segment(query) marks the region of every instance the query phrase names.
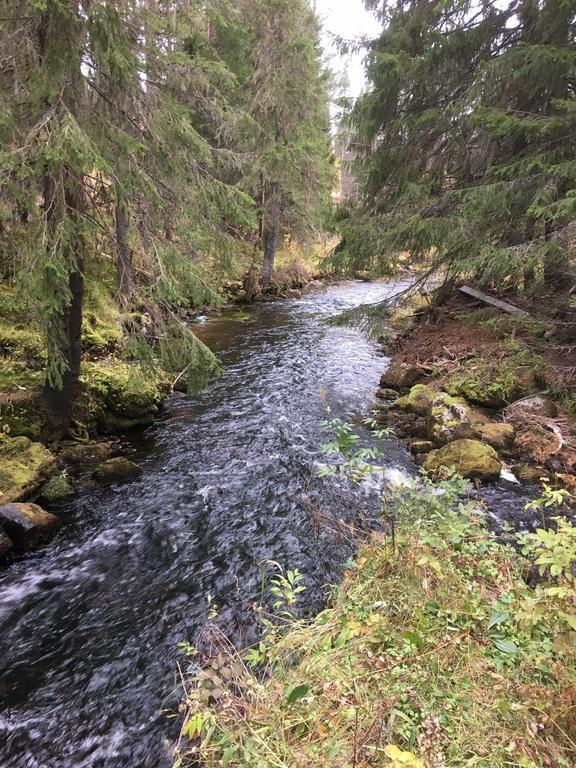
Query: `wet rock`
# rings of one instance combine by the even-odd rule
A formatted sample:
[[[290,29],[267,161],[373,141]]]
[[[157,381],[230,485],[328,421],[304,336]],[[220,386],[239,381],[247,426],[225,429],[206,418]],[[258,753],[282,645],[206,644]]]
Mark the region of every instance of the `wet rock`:
[[[435,395],[432,401],[428,424],[428,435],[438,446],[455,440],[470,439],[474,438],[474,424],[483,421],[482,417],[474,411],[463,399],[454,397],[442,392]]]
[[[0,505],[15,501],[35,491],[42,483],[54,465],[56,460],[52,453],[41,444],[33,442],[25,437],[12,438],[5,435],[0,435]]]
[[[409,365],[405,363],[393,363],[381,377],[380,384],[381,389],[388,388],[396,390],[407,389],[413,386],[418,379],[422,377],[422,373],[417,367]]]
[[[75,489],[68,480],[65,474],[61,473],[52,477],[41,487],[40,496],[47,501],[52,502],[69,497],[75,494]]]
[[[142,474],[142,470],[139,465],[123,457],[116,457],[102,462],[95,470],[93,474],[94,479],[102,483],[114,483],[125,482],[137,478]]]
[[[454,468],[461,475],[470,479],[489,480],[498,478],[502,468],[502,464],[495,450],[490,446],[477,440],[467,439],[460,439],[432,452],[428,455],[424,464],[425,469],[435,474],[445,468]]]
[[[519,464],[512,467],[513,472],[522,483],[533,484],[539,484],[541,478],[546,476],[544,469],[525,464]]]
[[[60,455],[62,460],[69,469],[71,473],[75,475],[93,471],[96,467],[107,459],[112,445],[110,442],[94,442],[82,445],[76,444],[65,446]]]
[[[38,505],[31,503],[11,503],[0,507],[0,525],[13,541],[33,545],[46,538],[51,534],[61,525],[61,521],[54,515],[48,512]]]
[[[513,424],[489,422],[489,423],[480,424],[475,427],[475,433],[482,441],[490,445],[498,451],[506,451],[513,447],[515,430]]]
[[[11,539],[4,532],[0,530],[0,556],[4,555],[12,549],[14,545]]]
[[[376,398],[383,400],[396,400],[398,396],[398,392],[396,390],[388,388],[383,389],[378,389],[376,392]]]
[[[392,409],[427,417],[430,413],[434,396],[434,392],[431,391],[427,385],[419,384],[412,387],[407,395],[397,399],[391,406]]]
[[[541,396],[536,395],[524,398],[513,403],[506,408],[504,412],[507,418],[512,419],[521,419],[524,417],[536,416],[553,417],[557,416],[557,408],[553,402]]]
[[[425,454],[428,453],[434,449],[434,444],[432,441],[424,440],[418,440],[411,443],[409,447],[412,454],[415,455]]]

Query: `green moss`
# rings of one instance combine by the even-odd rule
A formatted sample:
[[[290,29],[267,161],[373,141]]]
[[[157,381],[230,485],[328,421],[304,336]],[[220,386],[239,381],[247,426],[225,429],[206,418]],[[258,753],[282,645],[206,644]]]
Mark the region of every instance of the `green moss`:
[[[159,373],[145,372],[137,366],[124,363],[85,363],[82,368],[81,380],[82,386],[82,397],[79,409],[84,411],[84,421],[89,424],[96,423],[107,432],[122,431],[151,423],[158,412],[160,404],[169,392],[170,386],[167,377]]]
[[[414,413],[421,416],[428,416],[430,412],[431,404],[435,395],[436,394],[425,385],[421,384],[417,384],[411,388],[408,394],[398,399],[392,404],[391,408],[395,410],[400,410],[410,413]]]
[[[43,337],[41,333],[30,326],[26,327],[19,327],[5,321],[0,321],[0,358],[10,358],[14,361],[21,361],[38,366],[43,364],[45,355],[44,348],[45,346]]]
[[[490,446],[477,440],[467,439],[459,439],[429,454],[424,464],[424,468],[431,473],[438,474],[443,470],[452,468],[459,474],[467,478],[485,480],[496,479],[500,475],[502,464],[495,450]]]
[[[514,400],[540,391],[543,383],[544,363],[543,358],[528,351],[517,341],[509,341],[507,354],[496,360],[477,358],[458,368],[445,385],[446,390],[453,395],[464,397],[471,402],[491,408],[499,408]]]
[[[12,438],[5,435],[0,435],[0,504],[4,504],[18,499],[36,489],[45,478],[55,461],[54,456],[42,445],[23,437]]]
[[[75,492],[73,487],[68,480],[66,474],[61,473],[52,477],[43,486],[40,493],[41,496],[48,501],[56,501],[60,499],[66,498],[74,494]]]

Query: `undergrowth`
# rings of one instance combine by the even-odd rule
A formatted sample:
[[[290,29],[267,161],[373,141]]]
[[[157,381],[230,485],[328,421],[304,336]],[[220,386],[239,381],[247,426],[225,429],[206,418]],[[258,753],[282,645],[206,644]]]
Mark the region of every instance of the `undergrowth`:
[[[311,621],[296,620],[284,609],[281,629],[271,620],[259,646],[259,656],[238,654],[223,642],[188,691],[185,720],[175,766],[201,765],[243,768],[304,768],[328,765],[338,768],[366,768],[372,766],[431,768],[450,766],[483,768],[573,766],[576,760],[576,638],[575,529],[564,519],[551,529],[522,537],[523,553],[497,540],[486,528],[474,502],[466,500],[464,482],[453,477],[439,486],[427,481],[394,492],[394,531],[376,533],[363,545],[329,607]],[[541,581],[531,589],[524,579],[533,560]],[[540,500],[541,506],[565,502],[565,496]],[[265,667],[258,670],[251,667],[257,660]]]

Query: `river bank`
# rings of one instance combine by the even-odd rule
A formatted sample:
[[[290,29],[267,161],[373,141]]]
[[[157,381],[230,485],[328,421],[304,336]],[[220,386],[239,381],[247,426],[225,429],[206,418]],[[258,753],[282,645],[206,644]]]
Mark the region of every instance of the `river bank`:
[[[558,321],[550,304],[547,313],[511,315],[452,290],[439,302],[430,296],[417,293],[403,306],[389,312],[390,334],[384,342],[391,355],[391,364],[382,376],[375,416],[380,423],[392,426],[400,437],[406,439],[417,462],[440,477],[443,468],[455,466],[460,473],[474,480],[492,480],[503,472],[521,482],[536,483],[543,477],[571,491],[576,490],[576,406],[574,398],[576,375],[573,317]],[[534,313],[534,308],[519,300],[520,309],[524,304]]]
[[[215,635],[212,652],[194,683],[190,683],[181,740],[176,751],[176,768],[198,764],[252,768],[256,765],[301,768],[328,764],[336,768],[379,766],[421,768],[459,767],[500,768],[511,766],[570,768],[574,764],[576,728],[574,720],[576,665],[574,607],[576,592],[569,561],[560,566],[561,554],[573,553],[574,529],[569,527],[523,538],[527,560],[487,531],[475,503],[464,501],[462,483],[453,480],[438,486],[427,484],[394,492],[397,531],[373,534],[360,549],[330,605],[310,622],[290,618],[289,585],[279,599],[280,617],[263,622],[267,629],[256,651],[239,655]],[[542,580],[534,589],[526,585],[525,576],[533,558],[539,563]],[[250,669],[255,659],[266,669],[264,675]]]
[[[300,574],[286,574],[272,582],[277,613],[268,614],[262,605],[255,612],[263,634],[256,647],[236,652],[217,630],[209,631],[208,653],[190,647],[194,672],[189,682],[181,737],[174,757],[177,768],[199,764],[248,768],[255,765],[305,768],[327,763],[340,768],[373,766],[425,768],[478,766],[482,768],[572,766],[575,758],[574,687],[576,680],[576,586],[573,571],[575,529],[568,523],[519,537],[500,533],[498,539],[487,529],[484,505],[471,486],[453,476],[454,467],[477,483],[515,475],[532,489],[532,518],[570,513],[571,498],[563,488],[572,487],[570,387],[559,385],[559,373],[543,346],[537,352],[532,322],[521,325],[471,306],[454,296],[440,307],[431,307],[426,297],[416,296],[410,308],[393,309],[386,319],[391,327],[383,348],[395,350],[379,385],[375,430],[391,426],[406,442],[417,464],[423,464],[436,479],[388,485],[384,493],[382,531],[360,537],[361,545],[328,606],[310,621],[295,618],[296,586],[307,586]],[[535,439],[553,448],[534,454]],[[536,329],[542,340],[550,325]],[[537,480],[547,477],[543,494]]]

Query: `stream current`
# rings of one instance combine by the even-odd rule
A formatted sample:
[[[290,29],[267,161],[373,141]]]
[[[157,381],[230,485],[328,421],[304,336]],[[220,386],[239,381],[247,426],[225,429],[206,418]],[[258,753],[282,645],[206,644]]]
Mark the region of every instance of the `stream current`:
[[[386,360],[360,331],[326,322],[346,310],[379,301],[401,290],[402,284],[352,282],[306,293],[305,297],[256,305],[248,315],[238,312],[207,322],[200,334],[219,356],[225,371],[197,399],[171,398],[154,428],[123,446],[145,471],[137,481],[90,492],[55,510],[67,523],[45,548],[22,557],[0,573],[0,768],[170,768],[170,740],[177,736],[180,721],[173,715],[183,694],[178,674],[179,642],[195,642],[211,612],[218,612],[217,625],[239,643],[254,638],[253,604],[260,598],[262,561],[269,560],[301,571],[306,578],[305,609],[311,612],[320,608],[354,548],[337,526],[339,520],[354,521],[356,503],[338,483],[319,480],[315,474],[327,436],[322,426],[329,405],[332,415],[359,423],[366,416]],[[405,473],[414,471],[405,447],[393,439],[380,444],[387,470]],[[514,493],[497,487],[490,492],[502,509],[517,510],[522,506]]]

